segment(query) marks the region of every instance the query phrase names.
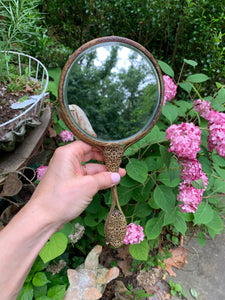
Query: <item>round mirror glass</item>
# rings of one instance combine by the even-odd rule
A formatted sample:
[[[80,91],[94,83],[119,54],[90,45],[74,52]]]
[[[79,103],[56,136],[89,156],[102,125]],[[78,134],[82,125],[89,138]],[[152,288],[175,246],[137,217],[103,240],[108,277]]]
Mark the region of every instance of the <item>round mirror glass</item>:
[[[106,42],[94,45],[80,52],[71,64],[65,76],[63,87],[63,99],[66,110],[75,126],[85,134],[96,140],[107,142],[124,140],[137,135],[148,127],[156,117],[161,101],[161,94],[160,79],[156,68],[150,58],[137,48],[126,43],[112,41],[114,42]]]

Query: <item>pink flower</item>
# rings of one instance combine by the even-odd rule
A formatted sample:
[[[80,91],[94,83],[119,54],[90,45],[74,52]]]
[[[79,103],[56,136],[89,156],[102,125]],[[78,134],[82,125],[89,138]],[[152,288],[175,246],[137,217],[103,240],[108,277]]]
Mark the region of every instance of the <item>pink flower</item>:
[[[44,175],[48,167],[46,166],[42,166],[38,167],[36,171],[37,173],[37,180],[39,180],[40,181]]]
[[[192,123],[183,123],[178,125],[174,124],[167,128],[166,133],[166,138],[170,141],[170,145],[169,152],[171,152],[175,153],[178,157],[179,158],[185,158],[192,159],[196,158],[197,153],[200,149],[201,139],[201,131],[198,126],[196,126]]]
[[[220,156],[225,158],[225,122],[220,121],[222,122],[218,123],[209,123],[208,126],[209,131],[208,142],[208,150],[212,152],[214,148]]]
[[[204,100],[202,102],[199,98],[198,100],[194,101],[193,106],[196,111],[199,112],[200,116],[204,118],[209,121],[208,128],[209,132],[208,141],[208,148],[211,152],[215,149],[218,154],[220,156],[225,158],[225,113],[223,113],[216,111],[212,108],[211,107],[210,103]]]
[[[73,133],[69,131],[65,130],[63,130],[60,134],[60,136],[63,142],[67,142],[72,141],[74,140]]]
[[[208,179],[206,175],[202,170],[202,166],[198,161],[197,159],[191,159],[193,160],[185,159],[183,161],[182,159],[181,165],[182,167],[180,176],[182,180],[186,181],[185,182],[190,184],[193,181],[198,180],[201,178],[203,182],[204,187],[206,188],[208,184]]]
[[[164,100],[163,105],[167,104],[166,103],[166,101],[168,101],[172,100],[175,96],[177,92],[177,85],[175,85],[172,79],[168,76],[164,75],[163,77],[164,85]]]
[[[204,190],[200,189],[197,189],[190,185],[186,182],[185,181],[179,184],[179,193],[177,199],[179,201],[183,203],[181,205],[180,203],[181,211],[184,212],[190,212],[195,213],[198,207],[198,204],[200,204],[202,200],[202,197]]]
[[[136,225],[136,223],[131,223],[127,225],[127,230],[125,238],[123,242],[127,245],[130,244],[137,244],[144,240],[144,238],[143,227],[139,225]]]
[[[198,99],[193,102],[193,106],[194,110],[198,112],[200,115],[200,116],[209,121],[213,123],[214,122],[225,122],[225,114],[214,110],[211,106],[210,102],[206,102],[208,101]]]

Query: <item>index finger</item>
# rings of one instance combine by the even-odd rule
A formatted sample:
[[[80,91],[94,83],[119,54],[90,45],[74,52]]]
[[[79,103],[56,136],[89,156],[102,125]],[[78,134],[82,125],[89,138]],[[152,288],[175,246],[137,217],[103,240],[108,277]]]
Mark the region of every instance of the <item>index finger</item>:
[[[65,146],[65,149],[67,146],[68,153],[72,158],[76,157],[79,161],[80,163],[82,162],[86,162],[92,159],[94,159],[100,161],[104,161],[104,158],[101,152],[96,148],[90,145],[83,142],[83,141],[78,140]]]

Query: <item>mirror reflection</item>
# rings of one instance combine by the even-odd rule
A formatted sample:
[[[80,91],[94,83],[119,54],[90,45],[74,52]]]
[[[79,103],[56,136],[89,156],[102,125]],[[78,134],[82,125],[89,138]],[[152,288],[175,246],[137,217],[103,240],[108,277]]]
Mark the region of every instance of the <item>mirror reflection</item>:
[[[64,98],[68,113],[76,125],[88,134],[96,139],[107,141],[119,140],[128,138],[138,133],[150,124],[154,118],[160,104],[159,81],[158,74],[150,60],[139,50],[127,44],[118,42],[107,42],[90,47],[84,51],[75,59],[67,73],[63,88]]]

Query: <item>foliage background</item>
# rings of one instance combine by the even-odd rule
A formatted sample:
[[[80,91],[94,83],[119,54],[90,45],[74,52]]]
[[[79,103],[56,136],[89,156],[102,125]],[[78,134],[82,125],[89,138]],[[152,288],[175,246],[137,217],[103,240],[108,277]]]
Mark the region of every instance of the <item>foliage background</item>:
[[[149,268],[160,264],[163,268],[163,255],[159,253],[160,244],[165,236],[169,246],[178,244],[180,234],[192,233],[197,235],[199,243],[203,245],[208,234],[213,238],[223,230],[224,207],[220,204],[225,192],[225,161],[216,152],[210,153],[207,149],[207,123],[192,108],[192,100],[200,96],[205,97],[214,104],[214,108],[224,112],[224,80],[225,68],[224,64],[225,40],[225,0],[166,0],[111,0],[107,1],[97,0],[79,0],[75,1],[65,0],[37,0],[32,7],[27,0],[0,0],[0,48],[4,50],[19,50],[34,56],[42,61],[48,68],[51,79],[49,86],[53,107],[53,128],[58,135],[63,129],[67,129],[57,113],[57,86],[62,67],[70,54],[85,42],[98,37],[110,35],[123,36],[137,41],[149,50],[157,59],[168,63],[173,69],[165,67],[164,72],[170,75],[180,85],[176,99],[166,105],[157,124],[147,136],[126,151],[122,164],[127,169],[127,175],[121,181],[118,191],[120,202],[128,222],[137,222],[145,228],[146,239],[140,244],[130,246],[130,252],[134,259],[134,268]],[[77,267],[95,243],[104,244],[104,224],[111,201],[111,191],[105,191],[97,194],[91,204],[81,216],[67,225],[58,233],[53,236],[36,261],[27,279],[18,299],[62,299],[67,285],[66,268]],[[180,212],[176,198],[178,190],[180,168],[175,157],[168,152],[168,143],[165,138],[165,130],[172,124],[188,121],[200,125],[202,130],[202,143],[198,158],[209,179],[209,183],[202,202],[196,214]],[[85,234],[76,244],[76,256],[74,256],[74,247],[66,237],[73,231],[76,222],[85,226]],[[68,265],[60,273],[53,276],[45,270],[48,263],[53,260],[57,262],[63,258]],[[208,74],[207,80],[193,82],[187,78],[190,74],[202,72]],[[11,6],[12,10],[6,9]]]

